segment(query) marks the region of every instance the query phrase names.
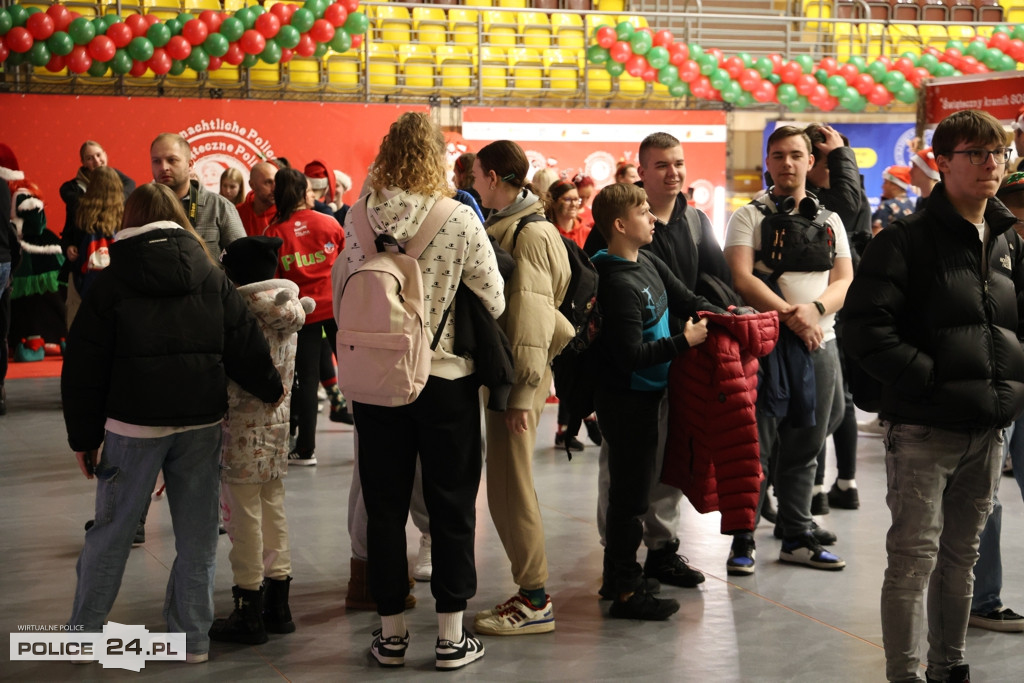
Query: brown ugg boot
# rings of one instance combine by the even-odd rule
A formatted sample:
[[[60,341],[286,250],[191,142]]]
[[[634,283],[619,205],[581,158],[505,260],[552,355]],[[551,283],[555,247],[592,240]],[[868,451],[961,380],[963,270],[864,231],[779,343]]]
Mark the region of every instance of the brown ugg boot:
[[[353,610],[359,610],[376,611],[377,606],[370,593],[367,574],[367,561],[352,557],[350,561],[350,577],[348,585],[348,591],[345,602],[346,609]],[[416,598],[411,592],[406,596],[405,609],[413,609],[416,605]],[[410,578],[410,588],[414,585],[414,581]]]

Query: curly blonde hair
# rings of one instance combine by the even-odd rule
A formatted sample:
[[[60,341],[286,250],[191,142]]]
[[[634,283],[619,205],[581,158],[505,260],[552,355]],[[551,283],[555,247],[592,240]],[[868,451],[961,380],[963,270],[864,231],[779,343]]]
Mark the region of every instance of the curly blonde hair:
[[[124,193],[123,184],[117,172],[108,166],[100,166],[89,172],[89,183],[85,195],[80,199],[75,218],[79,228],[86,233],[112,237],[121,225],[124,209]]]
[[[378,154],[371,169],[370,180],[371,186],[378,191],[388,187],[395,187],[413,193],[427,195],[438,193],[444,196],[450,196],[454,194],[447,180],[444,137],[440,129],[426,114],[418,112],[403,113],[391,126],[389,132],[382,140]]]

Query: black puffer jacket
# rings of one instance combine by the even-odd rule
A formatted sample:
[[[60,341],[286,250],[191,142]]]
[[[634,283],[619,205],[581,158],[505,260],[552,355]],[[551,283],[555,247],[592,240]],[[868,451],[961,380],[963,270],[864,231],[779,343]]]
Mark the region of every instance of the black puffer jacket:
[[[1017,220],[1000,201],[990,199],[984,216],[990,228],[987,277],[981,273],[981,246],[976,228],[954,210],[941,183],[934,190],[924,210],[895,223],[870,241],[844,305],[844,349],[848,358],[881,384],[880,417],[896,422],[959,429],[1004,427],[1024,409],[1024,358],[1020,338],[1024,331],[1024,244],[1011,227]]]
[[[68,337],[62,376],[63,409],[71,448],[77,452],[97,448],[102,442],[107,417],[130,424],[149,426],[190,426],[217,423],[227,411],[227,376],[266,402],[275,402],[283,393],[281,379],[272,361],[267,343],[254,317],[223,272],[209,260],[196,238],[174,224],[165,222],[146,225],[132,236],[119,239],[111,246],[111,265],[100,273],[86,294]]]

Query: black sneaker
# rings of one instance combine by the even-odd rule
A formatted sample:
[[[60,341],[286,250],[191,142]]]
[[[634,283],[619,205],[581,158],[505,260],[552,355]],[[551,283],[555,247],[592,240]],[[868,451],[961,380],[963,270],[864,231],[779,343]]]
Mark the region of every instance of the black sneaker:
[[[609,617],[620,619],[630,619],[656,621],[666,619],[679,610],[680,604],[674,599],[665,599],[657,598],[641,588],[624,601],[615,600],[609,610]]]
[[[946,682],[947,683],[970,683],[969,665],[965,664],[961,664],[950,668]],[[926,675],[926,679],[927,683],[940,683],[936,680]]]
[[[659,550],[649,550],[647,556],[643,570],[644,576],[657,579],[660,583],[689,588],[695,587],[706,580],[702,573],[688,565],[685,558],[677,554],[679,546],[679,539],[674,539]]]
[[[818,543],[822,545],[834,545],[837,541],[837,536],[834,532],[820,527],[817,523],[812,521],[810,532]],[[773,532],[774,537],[781,540],[784,537],[780,526],[776,525]]]
[[[297,451],[291,451],[288,456],[288,465],[303,466],[317,466],[317,459],[314,452],[310,452],[306,454],[301,454]]]
[[[344,397],[340,397],[340,400],[332,400],[329,413],[329,417],[330,421],[344,424],[353,425],[354,421],[352,415],[348,410],[347,401]]]
[[[595,445],[600,446],[603,442],[603,436],[596,418],[588,418],[583,421],[583,424],[586,430],[588,437]]]
[[[374,638],[369,651],[381,666],[391,668],[404,666],[404,657],[410,640],[408,630],[404,636],[393,636],[386,639],[382,638],[382,628],[373,632]]]
[[[435,669],[440,670],[452,670],[461,668],[484,656],[485,649],[481,641],[468,631],[464,629],[462,639],[458,643],[438,638],[435,649]]]
[[[856,510],[860,508],[859,496],[857,488],[851,488],[844,490],[840,489],[836,483],[834,483],[828,493],[828,502],[831,507],[842,509]]]
[[[570,451],[577,452],[581,452],[585,449],[585,445],[575,436],[568,436],[563,433],[556,433],[555,440],[555,446],[559,448],[566,448]]]
[[[969,619],[969,626],[999,632],[1024,632],[1024,617],[1004,606],[985,614],[971,612]]]
[[[797,564],[802,564],[813,568],[825,570],[842,570],[845,566],[845,561],[832,553],[826,551],[809,531],[795,538],[784,540],[780,553],[780,561]]]
[[[826,515],[830,513],[829,502],[828,495],[823,491],[813,496],[811,502],[811,516],[817,516]]]
[[[737,535],[733,539],[729,557],[727,561],[727,575],[742,576],[752,575],[755,571],[755,541],[752,536],[742,535],[744,536]]]
[[[660,592],[661,588],[660,582],[652,578],[644,577],[643,590],[651,594],[656,594]],[[601,600],[612,600],[617,597],[616,593],[603,581],[599,593]]]
[[[132,547],[136,547],[140,546],[145,543],[146,536],[145,533],[145,528],[144,524],[140,522],[137,527],[137,529],[132,543]]]

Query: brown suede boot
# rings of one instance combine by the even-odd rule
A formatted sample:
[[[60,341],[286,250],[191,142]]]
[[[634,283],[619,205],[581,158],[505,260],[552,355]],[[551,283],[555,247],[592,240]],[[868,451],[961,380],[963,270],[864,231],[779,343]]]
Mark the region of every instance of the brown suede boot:
[[[350,577],[348,585],[348,591],[345,602],[346,609],[353,610],[359,610],[376,611],[377,606],[370,593],[367,575],[367,561],[352,557],[350,561]],[[416,598],[411,592],[406,596],[405,609],[413,609],[416,605]],[[410,589],[416,583],[410,578]]]

